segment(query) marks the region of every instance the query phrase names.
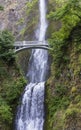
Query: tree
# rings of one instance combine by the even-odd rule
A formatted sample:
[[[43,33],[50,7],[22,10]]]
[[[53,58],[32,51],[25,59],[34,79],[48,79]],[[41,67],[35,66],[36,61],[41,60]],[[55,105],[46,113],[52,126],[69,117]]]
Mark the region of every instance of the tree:
[[[4,60],[6,62],[10,64],[14,62],[15,58],[15,55],[13,50],[14,46],[13,48],[14,41],[14,38],[12,34],[10,34],[12,33],[7,30],[3,30],[5,31],[0,32],[0,58]]]

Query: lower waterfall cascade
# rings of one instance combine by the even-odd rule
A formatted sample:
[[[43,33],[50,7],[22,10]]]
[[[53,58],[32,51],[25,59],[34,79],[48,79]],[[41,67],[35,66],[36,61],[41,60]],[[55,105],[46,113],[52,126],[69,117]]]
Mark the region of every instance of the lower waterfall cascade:
[[[16,117],[16,130],[43,130],[44,118],[44,98],[45,86],[45,82],[46,80],[49,67],[48,64],[48,52],[47,50],[39,49],[33,49],[31,55],[29,63],[29,69],[27,75],[29,82],[29,83],[26,87],[24,91],[24,93],[22,97],[21,105],[18,107],[18,111]],[[46,14],[46,4],[45,0],[39,0],[40,19],[39,27],[36,34],[36,38],[39,40],[37,41],[45,41],[45,37],[48,24],[47,25]],[[38,32],[39,34],[38,36],[37,34]],[[44,43],[45,45],[45,42]]]

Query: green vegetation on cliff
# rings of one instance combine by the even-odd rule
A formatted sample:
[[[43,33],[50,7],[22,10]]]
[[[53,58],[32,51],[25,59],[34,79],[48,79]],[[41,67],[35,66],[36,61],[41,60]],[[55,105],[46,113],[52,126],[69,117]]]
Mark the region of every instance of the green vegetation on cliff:
[[[17,106],[19,101],[19,98],[23,89],[24,85],[25,87],[26,82],[24,78],[21,73],[20,69],[17,64],[16,62],[16,58],[14,53],[13,51],[13,47],[14,39],[12,35],[9,31],[5,30],[5,31],[0,32],[0,130],[11,130],[12,128],[12,122],[14,118],[16,111]]]
[[[4,8],[1,4],[0,6],[0,11],[3,11],[4,9]]]
[[[46,118],[44,128],[44,130],[81,130],[81,4],[80,0],[48,0],[48,13],[47,17],[49,21],[49,25],[47,33],[47,36],[49,39],[50,46],[53,48],[50,52],[51,58],[52,56],[51,72],[50,77],[47,82],[46,85],[45,103],[46,109]],[[16,111],[17,106],[19,103],[19,98],[21,94],[26,83],[25,79],[24,78],[21,73],[20,69],[17,63],[16,62],[16,57],[13,51],[13,47],[14,39],[11,33],[6,30],[1,32],[0,33],[0,130],[12,130],[12,123],[14,119]],[[17,25],[25,24],[24,28],[22,29],[20,33],[22,41],[25,38],[29,40],[31,40],[34,33],[34,31],[37,27],[39,25],[37,25],[39,18],[38,19],[39,14],[37,6],[38,4],[38,0],[34,0],[30,2],[28,0],[25,7],[25,12],[27,16],[26,16],[18,21]],[[27,58],[28,53],[27,52],[23,52],[17,55],[20,57],[18,58],[23,57],[17,61],[19,63],[20,63],[24,71],[25,72],[27,68],[28,67],[23,65],[28,63]],[[0,7],[0,10],[3,10],[3,7]],[[25,57],[21,56],[25,54]]]
[[[36,29],[38,25],[39,17],[38,4],[38,0],[35,0],[31,1],[27,1],[25,7],[24,8],[25,16],[18,21],[17,24],[18,25],[23,25],[25,26],[21,29],[20,34],[21,35],[20,39],[23,40],[23,39],[32,40],[34,39],[34,33],[36,32],[34,32]]]
[[[3,30],[5,31],[0,32],[0,58],[8,64],[13,64],[14,60],[15,62],[15,57],[13,49],[14,39],[12,35],[8,30]]]
[[[54,25],[55,22],[59,23],[59,29],[55,28],[57,29],[52,30],[51,36],[49,40],[49,42],[53,49],[50,53],[52,57],[51,72],[50,78],[48,79],[46,87],[46,97],[45,102],[47,107],[46,108],[46,115],[45,130],[80,130],[81,128],[81,81],[81,4],[79,0],[67,0],[69,1],[61,0],[63,1],[59,0],[60,1],[54,0],[56,1],[51,0],[51,2],[49,1],[50,4],[55,2],[55,8],[51,10],[51,7],[50,10],[49,15],[47,16],[50,21],[52,22],[52,26],[55,26],[56,24]]]

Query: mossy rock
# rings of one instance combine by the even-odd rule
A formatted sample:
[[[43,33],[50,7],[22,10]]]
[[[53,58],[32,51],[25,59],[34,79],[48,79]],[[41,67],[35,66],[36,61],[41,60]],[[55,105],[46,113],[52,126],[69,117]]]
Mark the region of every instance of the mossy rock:
[[[81,120],[81,113],[80,109],[75,106],[72,107],[67,109],[65,113],[65,121],[64,130],[75,130],[73,129],[80,130],[81,128],[81,122],[80,124]]]
[[[77,92],[77,88],[76,87],[72,87],[71,92],[72,93],[76,93]]]

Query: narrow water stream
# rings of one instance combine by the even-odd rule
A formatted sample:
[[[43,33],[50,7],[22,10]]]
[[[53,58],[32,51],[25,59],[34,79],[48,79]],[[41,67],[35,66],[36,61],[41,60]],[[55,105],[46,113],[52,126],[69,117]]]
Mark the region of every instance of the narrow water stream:
[[[44,95],[45,83],[47,75],[48,69],[48,54],[47,50],[39,49],[33,49],[32,52],[29,63],[29,70],[27,74],[29,80],[29,84],[26,87],[22,98],[22,102],[21,105],[18,110],[16,118],[16,130],[43,130],[44,118]],[[38,30],[36,34],[36,39],[38,39],[38,41],[45,41],[45,36],[47,27],[46,12],[46,5],[45,0],[39,0],[40,19],[40,21]],[[45,42],[44,43],[45,45]]]

